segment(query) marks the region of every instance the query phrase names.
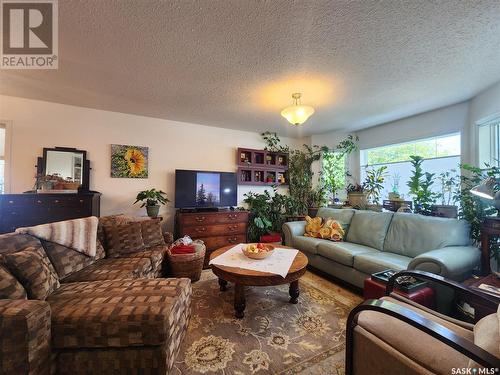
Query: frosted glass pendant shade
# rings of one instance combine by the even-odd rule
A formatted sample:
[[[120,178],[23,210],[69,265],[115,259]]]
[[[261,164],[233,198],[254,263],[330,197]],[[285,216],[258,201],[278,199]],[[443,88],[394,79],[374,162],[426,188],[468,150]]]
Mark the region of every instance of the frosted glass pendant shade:
[[[290,123],[297,126],[303,124],[314,112],[314,108],[310,106],[302,105],[301,106],[300,101],[301,93],[295,93],[291,95],[294,100],[294,104],[291,106],[285,108],[281,111],[281,115]]]

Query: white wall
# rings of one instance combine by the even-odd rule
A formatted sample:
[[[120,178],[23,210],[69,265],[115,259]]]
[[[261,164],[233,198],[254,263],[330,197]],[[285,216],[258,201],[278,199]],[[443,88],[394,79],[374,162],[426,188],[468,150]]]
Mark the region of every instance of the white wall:
[[[87,156],[91,162],[91,189],[102,192],[101,211],[103,215],[124,212],[139,215],[145,213],[137,206],[131,206],[138,191],[154,187],[166,191],[170,200],[174,200],[174,169],[196,169],[234,172],[236,168],[236,147],[263,148],[264,146],[259,133],[231,130],[105,111],[5,96],[0,96],[0,120],[12,120],[10,193],[19,193],[31,189],[34,184],[36,158],[42,155],[42,148],[58,146],[73,147],[89,151]],[[110,177],[110,144],[123,144],[149,146],[149,179],[118,179]],[[241,205],[244,193],[251,191],[263,191],[264,187],[238,186],[238,200]],[[162,212],[167,217],[167,227],[172,228],[174,210],[172,201]],[[303,140],[281,139],[292,146],[301,145]]]
[[[423,138],[442,135],[460,131],[462,135],[462,162],[470,162],[469,129],[469,123],[468,118],[469,106],[468,101],[454,105],[445,107],[381,125],[361,130],[356,132],[359,138],[359,148],[363,149],[398,143]],[[334,132],[326,134],[316,135],[312,137],[312,144],[325,144],[330,147],[334,147],[343,139],[347,136],[348,132]],[[352,174],[358,178],[360,173],[359,166],[359,153],[354,153],[349,159],[349,168]]]

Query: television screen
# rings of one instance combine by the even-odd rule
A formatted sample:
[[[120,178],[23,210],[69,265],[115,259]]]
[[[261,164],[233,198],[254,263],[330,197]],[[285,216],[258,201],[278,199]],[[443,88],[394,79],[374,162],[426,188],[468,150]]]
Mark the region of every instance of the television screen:
[[[233,206],[237,205],[237,181],[235,173],[202,171],[184,170],[176,170],[175,175],[175,208],[182,208],[224,207]]]

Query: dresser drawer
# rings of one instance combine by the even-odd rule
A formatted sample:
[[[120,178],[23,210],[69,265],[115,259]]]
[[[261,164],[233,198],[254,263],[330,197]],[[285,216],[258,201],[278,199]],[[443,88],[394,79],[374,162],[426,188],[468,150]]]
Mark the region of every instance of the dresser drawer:
[[[197,238],[204,242],[208,253],[209,250],[210,252],[222,247],[229,245],[235,245],[239,243],[246,243],[246,234],[239,234],[237,235],[229,236],[207,237],[203,237]]]
[[[183,214],[180,218],[180,226],[191,226],[203,224],[205,225],[212,224],[239,223],[243,223],[247,222],[248,218],[248,212],[227,211],[229,212],[208,213],[190,214]]]
[[[191,226],[187,226],[182,229],[181,236],[187,235],[194,238],[214,236],[223,236],[235,234],[245,234],[246,230],[246,223],[230,223],[226,224],[204,225]]]

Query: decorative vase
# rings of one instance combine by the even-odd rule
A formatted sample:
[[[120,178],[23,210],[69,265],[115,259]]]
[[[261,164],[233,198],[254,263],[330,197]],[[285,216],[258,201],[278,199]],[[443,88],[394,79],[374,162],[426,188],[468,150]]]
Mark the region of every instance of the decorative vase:
[[[350,192],[352,193],[348,193],[348,199],[350,206],[351,206],[355,208],[362,208],[366,207],[367,203],[367,194],[363,192]]]
[[[156,218],[158,215],[160,207],[160,205],[155,205],[153,206],[146,206],[147,214],[148,216],[152,218]]]

